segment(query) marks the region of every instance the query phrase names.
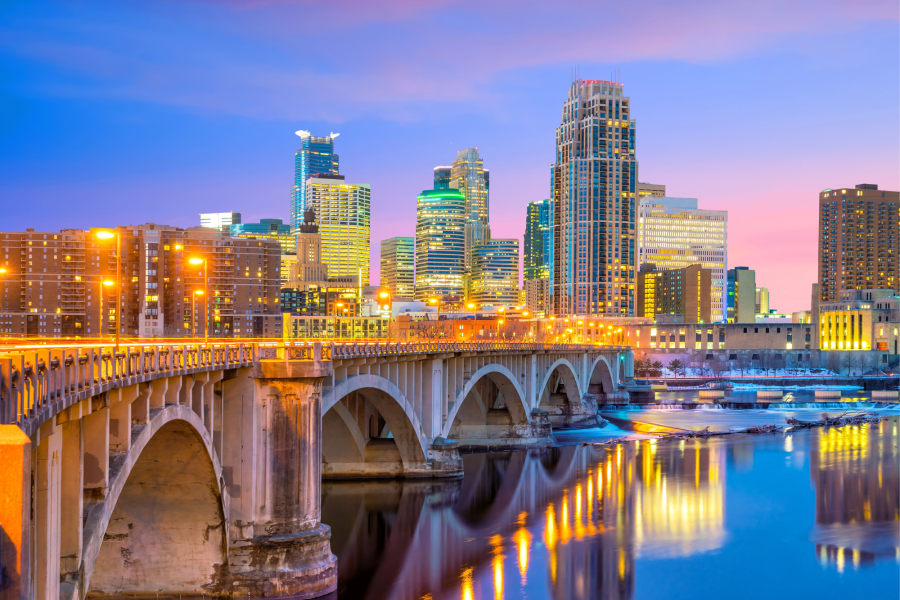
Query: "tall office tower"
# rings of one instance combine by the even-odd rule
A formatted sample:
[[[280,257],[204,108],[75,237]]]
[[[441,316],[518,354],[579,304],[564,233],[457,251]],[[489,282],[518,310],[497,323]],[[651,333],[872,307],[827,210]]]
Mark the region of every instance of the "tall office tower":
[[[519,287],[519,240],[493,238],[473,249],[472,266],[470,280],[469,301],[475,303],[478,308],[485,306],[506,307],[518,305]]]
[[[426,190],[417,196],[417,217],[415,247],[415,298],[426,301],[439,297],[442,305],[450,309],[461,307],[464,293],[465,257],[466,196],[458,190]]]
[[[230,226],[241,223],[241,213],[231,212],[223,213],[200,213],[201,227],[214,229],[228,233],[230,230]]]
[[[357,277],[360,286],[369,286],[370,262],[370,184],[348,184],[341,175],[319,175],[306,181],[306,205],[313,210],[317,219],[321,241],[322,262],[328,266],[329,277]]]
[[[154,224],[142,224],[110,229],[121,236],[121,291],[116,284],[116,240],[98,240],[96,230],[64,230],[56,234],[33,231],[5,234],[0,241],[0,253],[6,273],[0,276],[4,301],[0,314],[0,334],[51,337],[114,337],[117,327],[124,336],[145,338],[203,336],[208,321],[210,337],[244,337],[281,336],[281,315],[278,300],[280,247],[269,240],[249,240],[234,238],[208,228],[195,227],[184,229]],[[191,257],[205,260],[199,265],[190,265]],[[121,316],[116,298],[121,292]],[[113,286],[102,286],[102,281],[113,281]]]
[[[698,209],[697,198],[648,197],[641,201],[639,206],[638,251],[639,264],[653,263],[661,270],[682,268],[698,263],[704,268],[712,269],[712,322],[725,322],[727,317],[727,211],[705,210]]]
[[[526,219],[526,228],[524,238],[524,281],[549,277],[550,271],[550,199],[544,200],[530,202],[527,206]]]
[[[727,270],[727,323],[755,323],[756,286],[755,281],[755,271],[742,266]]]
[[[638,164],[635,158],[635,121],[631,118],[630,99],[623,95],[622,84],[596,80],[577,80],[571,84],[562,112],[562,122],[556,131],[556,160],[551,169],[552,191],[551,229],[553,256],[551,271],[552,313],[556,315],[575,314],[621,316],[634,316],[635,250],[635,208]]]
[[[465,234],[466,252],[465,265],[467,271],[471,270],[473,249],[477,246],[485,243],[490,240],[489,211],[489,173],[483,166],[483,161],[480,157],[476,148],[470,148],[458,152],[457,157],[452,164],[449,187],[460,191],[466,197],[466,225]],[[436,170],[436,184],[438,183]]]
[[[666,197],[666,185],[643,183],[638,182],[638,193],[639,199],[643,199],[647,197]]]
[[[769,296],[769,290],[765,287],[757,287],[755,294],[755,309],[757,314],[766,314],[770,311]]]
[[[697,264],[680,269],[658,270],[653,263],[643,263],[638,274],[637,316],[653,318],[660,314],[671,315],[682,315],[685,323],[710,323],[712,307],[710,294],[713,270],[704,268]]]
[[[400,298],[413,298],[415,283],[415,237],[394,237],[381,241],[381,287],[388,289],[393,296]]]
[[[881,191],[874,184],[861,184],[852,189],[825,189],[819,196],[818,276],[820,300],[824,302],[836,301],[842,289],[892,289],[900,292],[900,253],[898,249],[898,222],[900,218],[900,191]]]
[[[446,189],[450,189],[451,171],[451,166],[438,166],[434,168],[434,190]]]
[[[339,156],[334,153],[334,140],[340,134],[332,133],[326,137],[312,136],[309,131],[302,130],[295,133],[301,138],[301,147],[295,152],[295,179],[294,184],[291,188],[291,229],[295,230],[303,223],[304,215],[307,205],[307,188],[306,183],[309,178],[319,174],[330,175],[339,175]]]

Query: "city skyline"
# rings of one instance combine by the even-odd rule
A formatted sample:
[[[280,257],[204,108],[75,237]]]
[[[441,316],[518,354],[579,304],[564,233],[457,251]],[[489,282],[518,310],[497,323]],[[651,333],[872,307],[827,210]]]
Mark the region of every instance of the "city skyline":
[[[380,49],[360,63],[391,83],[378,83],[372,74],[356,79],[351,67],[311,57],[311,82],[320,82],[328,68],[347,79],[311,92],[289,83],[254,83],[243,93],[250,67],[268,64],[280,71],[295,35],[275,26],[265,43],[261,31],[301,9],[285,6],[240,10],[217,4],[186,7],[165,19],[152,6],[123,7],[99,14],[91,2],[86,7],[99,26],[147,29],[142,46],[152,51],[176,26],[208,21],[196,38],[219,48],[235,42],[235,50],[266,50],[259,56],[244,55],[224,80],[216,68],[193,82],[197,66],[191,59],[172,73],[172,83],[150,89],[140,77],[173,64],[173,51],[161,51],[151,60],[118,51],[122,41],[78,26],[86,17],[63,8],[6,8],[5,19],[29,43],[0,45],[8,75],[3,96],[9,109],[0,132],[1,196],[13,199],[3,227],[10,231],[154,222],[179,227],[195,225],[197,213],[235,209],[249,222],[265,218],[289,219],[286,186],[294,171],[291,157],[298,149],[297,129],[323,135],[340,130],[341,169],[373,187],[371,246],[376,254],[381,239],[415,232],[415,196],[428,186],[434,164],[445,164],[450,153],[476,146],[494,174],[491,227],[494,237],[522,239],[525,206],[549,195],[547,171],[553,159],[553,134],[574,64],[583,78],[606,78],[618,68],[640,124],[640,181],[666,184],[669,196],[694,197],[710,209],[727,210],[735,225],[729,233],[729,265],[749,265],[771,291],[772,306],[784,312],[808,307],[809,285],[816,280],[816,204],[821,190],[869,182],[891,191],[899,188],[898,116],[897,6],[826,4],[814,17],[784,4],[685,9],[693,18],[674,34],[666,27],[664,7],[653,6],[660,18],[642,24],[640,7],[615,16],[619,25],[640,27],[654,43],[623,51],[612,35],[588,49],[563,40],[570,35],[552,21],[540,60],[526,50],[510,58],[475,32],[465,34],[483,43],[484,59],[464,72],[450,64],[431,64],[427,76],[410,78]],[[413,41],[414,31],[442,16],[441,7],[415,8],[391,4],[379,14],[365,11],[339,26],[369,40],[385,22]],[[835,133],[843,131],[847,103],[868,117],[853,124],[853,133],[866,141],[861,147],[833,143]],[[509,28],[522,38],[538,31],[537,17],[518,17]],[[692,27],[710,28],[710,22],[720,22],[723,36],[702,42],[691,37]],[[399,175],[387,168],[397,156],[380,148],[393,143],[409,159]],[[835,81],[866,81],[866,93],[835,88]],[[328,21],[332,7],[309,8],[311,23]],[[78,49],[84,59],[76,65],[71,52],[50,52],[51,48]],[[378,256],[370,256],[373,282],[378,280]],[[194,43],[177,36],[188,56]],[[39,223],[30,207],[45,206]],[[484,17],[491,22],[499,16],[489,9]],[[695,161],[706,152],[702,168]]]

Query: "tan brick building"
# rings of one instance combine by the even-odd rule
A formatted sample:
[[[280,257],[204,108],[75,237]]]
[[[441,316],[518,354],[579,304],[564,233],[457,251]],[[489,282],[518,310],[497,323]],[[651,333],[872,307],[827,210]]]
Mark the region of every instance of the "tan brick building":
[[[824,302],[837,301],[841,290],[886,289],[900,291],[900,240],[898,236],[898,222],[900,218],[900,192],[878,190],[877,185],[861,184],[854,188],[826,189],[819,196],[818,276],[820,300]]]

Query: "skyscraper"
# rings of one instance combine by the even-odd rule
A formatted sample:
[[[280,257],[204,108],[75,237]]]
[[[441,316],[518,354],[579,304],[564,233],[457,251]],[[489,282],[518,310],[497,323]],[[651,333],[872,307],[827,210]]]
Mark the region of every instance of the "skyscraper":
[[[474,248],[470,280],[469,301],[475,303],[478,307],[487,306],[506,307],[518,304],[519,280],[519,239],[502,239],[494,238]]]
[[[223,213],[200,213],[201,223],[201,227],[219,230],[227,233],[231,225],[241,223],[241,214],[234,212],[227,212]]]
[[[483,166],[483,161],[480,157],[476,148],[470,148],[458,152],[457,157],[451,165],[449,188],[458,190],[465,195],[466,203],[466,217],[465,240],[466,250],[465,265],[467,271],[471,270],[473,249],[477,246],[485,243],[490,240],[489,211],[489,173]],[[438,172],[436,168],[435,175],[435,184],[438,185]]]
[[[818,273],[820,300],[824,302],[837,301],[841,290],[882,289],[900,290],[900,253],[898,249],[898,222],[900,218],[900,191],[881,191],[874,184],[861,184],[852,189],[827,189],[819,194],[819,220]]]
[[[526,219],[526,228],[524,238],[524,281],[549,277],[550,271],[550,251],[551,247],[550,230],[550,199],[530,202],[527,206]]]
[[[757,287],[755,295],[755,306],[756,314],[766,314],[770,311],[769,296],[769,290],[765,287]]]
[[[421,300],[428,300],[434,297],[441,298],[442,304],[459,306],[463,299],[464,290],[465,258],[466,199],[464,194],[457,190],[426,190],[417,196],[417,219],[415,245],[415,298]]]
[[[557,315],[572,314],[634,316],[635,250],[635,209],[638,164],[635,157],[635,121],[631,118],[630,99],[623,95],[622,84],[597,80],[577,80],[571,84],[562,112],[562,121],[556,132],[556,158],[551,170],[552,190],[551,232],[553,253],[551,281],[552,313]]]
[[[755,271],[744,267],[736,267],[727,271],[727,323],[755,323],[755,300],[756,294]]]
[[[696,264],[712,270],[712,322],[725,322],[727,315],[727,211],[698,209],[697,198],[646,197],[639,204],[638,251],[639,264],[654,263],[659,270],[680,269]]]
[[[320,175],[306,180],[306,203],[315,213],[321,238],[321,260],[328,268],[328,277],[358,277],[360,286],[369,286],[370,260],[370,186],[366,184],[350,184],[340,175]]]
[[[381,287],[386,288],[396,297],[413,298],[415,283],[415,237],[394,237],[381,241]]]
[[[434,168],[434,190],[446,189],[450,189],[451,171],[451,166],[438,166]]]
[[[301,147],[295,152],[295,180],[291,190],[291,229],[296,230],[303,222],[307,201],[307,193],[306,182],[309,178],[318,174],[333,175],[339,175],[339,157],[334,152],[334,140],[339,134],[332,133],[327,137],[312,136],[309,131],[302,130],[295,133],[301,138]]]

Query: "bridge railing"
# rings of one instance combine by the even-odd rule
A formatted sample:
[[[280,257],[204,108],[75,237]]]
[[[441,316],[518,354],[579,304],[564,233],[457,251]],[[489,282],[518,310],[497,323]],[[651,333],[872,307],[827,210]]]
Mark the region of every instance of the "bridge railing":
[[[163,346],[153,345],[138,345],[120,346],[118,353],[113,345],[65,346],[46,346],[0,351],[0,424],[22,424],[28,420],[39,417],[43,410],[57,403],[64,405],[68,396],[82,394],[86,397],[117,387],[153,378],[190,373],[196,370],[225,369],[250,366],[256,357],[257,347],[249,344],[184,344]]]
[[[516,351],[603,352],[628,350],[630,348],[581,344],[536,343],[497,341],[453,341],[436,340],[408,342],[318,342],[206,343],[120,346],[118,352],[111,344],[40,346],[0,349],[0,424],[22,424],[31,419],[40,418],[47,408],[56,403],[66,406],[67,397],[80,394],[87,397],[118,387],[150,379],[185,374],[198,370],[227,369],[250,366],[257,360],[333,360],[373,357],[460,352]]]

